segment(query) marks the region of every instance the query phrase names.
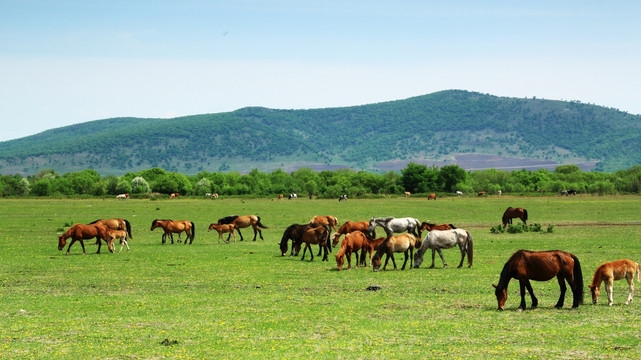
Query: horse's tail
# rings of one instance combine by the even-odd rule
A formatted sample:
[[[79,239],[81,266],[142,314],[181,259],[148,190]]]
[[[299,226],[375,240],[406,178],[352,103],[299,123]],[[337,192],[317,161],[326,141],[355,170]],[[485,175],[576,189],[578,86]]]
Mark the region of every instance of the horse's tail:
[[[265,226],[261,223],[260,218],[261,217],[257,216],[256,215],[257,221],[256,225],[260,227],[260,228],[267,229],[269,228]]]
[[[526,209],[523,209],[524,217],[524,222],[528,220],[528,213]]]
[[[126,226],[126,230],[129,238],[133,240],[132,232],[131,229],[131,225],[129,221],[125,219],[124,221]]]
[[[574,304],[578,306],[578,304],[583,304],[584,300],[584,288],[582,272],[579,260],[575,255],[571,255],[574,261],[574,267],[573,271],[574,281],[574,289],[573,294],[574,300]]]
[[[193,242],[195,235],[195,227],[196,229],[194,222],[190,222],[192,227],[191,226],[191,230],[190,243]]]
[[[448,224],[451,229],[458,229],[452,224]]]
[[[636,273],[637,281],[641,281],[641,269],[639,263],[636,263]]]
[[[472,235],[468,232],[470,231],[466,231],[467,235],[467,239],[466,250],[468,258],[468,267],[471,267],[473,264],[473,240]]]

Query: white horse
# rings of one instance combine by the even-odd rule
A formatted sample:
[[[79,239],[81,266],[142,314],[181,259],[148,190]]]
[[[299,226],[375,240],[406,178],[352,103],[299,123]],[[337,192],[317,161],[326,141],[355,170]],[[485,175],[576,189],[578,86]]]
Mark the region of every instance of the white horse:
[[[456,194],[459,196],[463,196],[464,195],[463,192],[459,191],[456,191]]]
[[[387,238],[391,237],[395,233],[401,233],[406,231],[420,238],[420,234],[417,233],[417,228],[420,233],[420,223],[418,219],[409,217],[403,218],[385,217],[387,218],[380,217],[376,218],[372,217],[370,221],[368,230],[370,234],[374,234],[375,226],[380,226],[385,230]]]
[[[468,231],[461,229],[454,229],[452,230],[433,230],[428,233],[423,240],[420,249],[414,254],[414,267],[417,268],[422,264],[424,254],[428,249],[432,249],[432,263],[430,267],[434,269],[435,251],[437,251],[446,269],[447,264],[443,256],[441,249],[448,249],[458,245],[461,253],[461,259],[458,268],[462,267],[466,253],[468,257],[468,267],[471,267],[473,262],[473,240],[471,235]]]

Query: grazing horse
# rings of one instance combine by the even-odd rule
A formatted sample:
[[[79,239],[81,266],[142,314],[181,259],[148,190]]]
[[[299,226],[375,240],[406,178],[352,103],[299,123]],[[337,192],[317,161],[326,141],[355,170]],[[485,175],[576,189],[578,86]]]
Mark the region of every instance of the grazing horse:
[[[394,270],[398,269],[393,254],[403,252],[405,256],[405,260],[401,269],[404,270],[409,257],[410,260],[410,269],[412,268],[413,258],[413,249],[420,246],[421,240],[413,235],[408,233],[389,237],[388,239],[380,244],[376,253],[371,261],[374,272],[379,270],[381,263],[381,259],[383,254],[387,255],[383,269],[384,271],[391,257],[394,266]]]
[[[236,230],[240,236],[240,241],[243,241],[244,239],[240,230],[242,228],[252,227],[254,232],[254,236],[253,241],[257,241],[256,240],[257,235],[260,235],[261,240],[264,240],[261,229],[268,229],[268,227],[264,226],[261,222],[259,217],[255,215],[243,215],[245,216],[231,215],[218,220],[218,225],[227,224],[233,224]],[[228,236],[227,241],[228,243],[231,236],[231,232]]]
[[[332,245],[335,247],[339,242],[340,236],[356,231],[360,231],[368,233],[369,223],[368,221],[355,222],[351,221],[346,221],[336,232],[333,236]],[[376,235],[374,231],[374,238]]]
[[[170,199],[174,199],[180,196],[180,194],[178,193],[173,193],[171,194],[170,195]]]
[[[322,261],[328,261],[328,255],[329,233],[327,229],[323,227],[315,227],[305,231],[302,236],[301,241],[295,245],[297,254],[300,250],[301,244],[305,242],[305,246],[301,260],[304,260],[307,249],[309,249],[311,258],[310,261],[313,261],[314,257],[313,253],[311,249],[311,244],[318,244],[324,251]]]
[[[126,231],[122,230],[114,230],[108,229],[108,235],[111,237],[112,241],[116,239],[120,240],[121,247],[119,251],[120,253],[125,245],[126,245],[128,251],[130,251],[127,240],[128,234]]]
[[[289,195],[288,198],[289,200],[293,199],[297,199],[298,198],[296,193],[293,193]]]
[[[218,244],[222,238],[222,234],[225,233],[231,233],[234,237],[234,242],[236,242],[236,236],[234,232],[235,227],[234,224],[224,224],[222,225],[211,223],[208,228],[208,232],[212,230],[216,230],[219,234],[218,239]],[[230,241],[226,241],[227,243]]]
[[[634,292],[634,277],[636,272],[637,281],[641,281],[641,269],[639,268],[639,264],[630,260],[624,259],[605,263],[599,266],[595,272],[593,277],[592,284],[588,286],[590,288],[592,297],[593,304],[596,304],[601,291],[599,288],[602,282],[604,282],[608,300],[608,305],[613,306],[613,281],[625,278],[627,280],[629,287],[629,292],[627,300],[624,305],[628,305],[633,300]]]
[[[420,237],[420,231],[417,235],[417,230],[420,226],[420,223],[417,219],[408,217],[404,218],[398,218],[390,217],[384,218],[380,217],[376,218],[372,217],[369,222],[368,230],[372,237],[376,237],[374,231],[377,226],[383,227],[386,233],[388,239],[390,237],[395,233],[400,233],[406,231],[416,236]]]
[[[479,191],[477,195],[478,197],[482,197],[482,196],[486,195],[486,191]]]
[[[341,243],[340,248],[336,256],[337,270],[341,270],[341,269],[344,264],[344,258],[347,257],[348,265],[348,269],[351,269],[351,258],[353,252],[356,258],[356,267],[357,269],[361,258],[364,260],[364,256],[359,257],[358,253],[359,249],[362,253],[365,244],[368,240],[366,234],[361,231],[355,231],[350,233],[346,234]]]
[[[463,192],[459,191],[456,191],[457,196],[463,196],[464,195]]]
[[[66,255],[68,255],[71,247],[76,241],[80,241],[83,250],[82,254],[86,254],[84,243],[83,239],[91,239],[95,237],[104,240],[107,244],[109,251],[113,253],[114,251],[113,244],[113,240],[107,233],[108,228],[102,224],[97,223],[93,224],[76,224],[59,236],[58,250],[62,250],[66,244],[66,240],[70,238],[72,239],[67,249]],[[99,254],[101,247],[101,241],[98,244],[98,249],[96,253]]]
[[[405,190],[404,195],[405,197],[409,197],[411,194],[410,192],[406,191]]]
[[[279,194],[278,197],[279,200],[281,200],[285,197],[284,196],[283,194]]]
[[[437,197],[435,193],[431,193],[430,195],[429,193],[427,200],[436,200],[437,198]]]
[[[524,225],[528,219],[528,213],[526,209],[522,208],[518,208],[508,207],[505,211],[502,217],[502,219],[503,227],[507,227],[508,224],[512,224],[512,219],[515,218],[519,218],[523,221]]]
[[[530,279],[537,281],[547,281],[556,276],[560,287],[560,297],[555,307],[559,309],[563,307],[565,294],[567,289],[565,282],[569,284],[573,294],[573,303],[572,308],[576,308],[583,303],[583,280],[581,267],[578,258],[574,255],[560,250],[544,251],[537,251],[519,250],[511,256],[505,264],[501,273],[498,285],[494,285],[499,311],[503,309],[508,296],[507,289],[509,283],[512,278],[519,280],[520,286],[521,303],[518,308],[520,312],[526,308],[525,297],[525,290],[529,291],[532,301],[532,308],[538,307],[538,301],[533,292]]]
[[[179,233],[179,238],[178,242],[181,242],[181,236],[182,232],[186,233],[187,237],[184,244],[187,244],[187,240],[189,240],[189,244],[193,243],[195,235],[195,225],[193,222],[185,220],[179,221],[165,220],[161,220],[157,219],[152,222],[151,227],[151,231],[158,227],[163,227],[164,233],[162,236],[162,244],[166,243],[166,237],[169,236],[171,240],[171,244],[175,243],[174,242],[173,237],[173,233]]]
[[[416,253],[414,257],[414,267],[417,268],[422,264],[424,254],[428,249],[432,249],[432,263],[430,268],[434,268],[435,253],[437,251],[443,263],[443,267],[446,268],[447,264],[443,256],[441,249],[448,249],[458,245],[461,253],[461,259],[457,268],[461,268],[466,254],[468,257],[468,267],[471,267],[473,263],[473,239],[471,235],[468,231],[461,229],[455,229],[451,230],[434,230],[429,232],[423,240],[420,248]]]
[[[127,193],[123,193],[125,194],[119,194],[115,197],[118,199],[120,199],[125,200],[129,198],[129,194]]]
[[[280,246],[282,256],[285,256],[287,252],[287,241],[292,239],[292,246],[290,256],[297,256],[299,252],[295,251],[296,245],[298,245],[298,249],[300,249],[300,245],[299,245],[302,241],[302,237],[305,232],[306,231],[312,228],[321,227],[321,225],[317,224],[311,224],[293,224],[288,227],[285,231],[281,239]],[[319,247],[319,257],[323,247]]]
[[[127,234],[130,239],[133,239],[130,222],[128,220],[119,218],[114,218],[112,219],[102,219],[96,220],[90,223],[91,224],[99,223],[103,225],[107,226],[108,229],[115,230],[126,230]]]
[[[456,229],[456,227],[452,224],[443,224],[439,225],[433,224],[426,222],[422,222],[420,228],[419,226],[419,231],[421,232],[426,230],[430,231],[435,230],[447,230]]]
[[[341,195],[338,200],[339,202],[342,201],[347,201],[348,198],[347,195]]]
[[[386,238],[383,237],[375,239],[366,238],[366,242],[363,245],[360,258],[360,263],[362,263],[364,267],[367,267],[366,256],[369,255],[369,263],[372,263],[372,258],[375,253]]]

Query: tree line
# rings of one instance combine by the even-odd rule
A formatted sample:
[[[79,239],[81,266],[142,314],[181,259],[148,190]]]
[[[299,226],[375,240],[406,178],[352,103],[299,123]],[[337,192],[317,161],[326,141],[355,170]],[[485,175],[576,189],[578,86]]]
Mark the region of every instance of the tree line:
[[[100,197],[128,193],[133,197],[145,197],[152,193],[168,194],[173,193],[190,196],[202,196],[208,193],[222,195],[269,196],[296,193],[300,196],[324,198],[337,198],[344,194],[350,198],[377,195],[398,195],[408,192],[415,194],[452,194],[458,191],[469,194],[484,191],[491,195],[500,191],[505,194],[557,193],[574,188],[577,192],[603,195],[619,193],[624,194],[641,194],[641,165],[611,173],[581,171],[577,165],[560,165],[552,171],[545,169],[508,171],[492,169],[477,171],[466,171],[455,164],[440,167],[409,163],[400,173],[392,171],[380,174],[345,169],[316,172],[309,168],[304,168],[288,173],[280,169],[267,173],[255,169],[246,174],[235,172],[201,172],[195,175],[187,175],[158,168],[153,168],[135,172],[129,172],[121,176],[102,176],[93,169],[60,174],[50,169],[42,170],[35,175],[24,177],[19,174],[0,176],[0,194],[4,197],[58,197],[83,195]]]

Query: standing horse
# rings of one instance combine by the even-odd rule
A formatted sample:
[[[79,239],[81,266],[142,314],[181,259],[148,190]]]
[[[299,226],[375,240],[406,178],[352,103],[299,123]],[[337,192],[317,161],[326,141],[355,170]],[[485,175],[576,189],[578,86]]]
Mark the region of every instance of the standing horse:
[[[366,241],[363,245],[360,258],[360,263],[362,263],[364,267],[368,267],[367,266],[366,256],[369,255],[369,263],[372,264],[372,258],[375,253],[386,238],[382,237],[375,239],[371,239],[366,237]]]
[[[66,255],[68,255],[71,247],[76,241],[80,241],[83,250],[82,254],[86,254],[84,243],[83,239],[91,239],[95,237],[104,240],[107,244],[109,251],[113,253],[114,251],[113,244],[113,240],[107,233],[108,228],[104,225],[96,223],[87,225],[83,224],[76,224],[59,236],[58,250],[62,250],[66,244],[66,240],[70,238],[72,239],[67,249]],[[98,249],[96,253],[99,254],[101,247],[101,242],[98,242]]]
[[[593,304],[596,304],[600,293],[599,287],[602,282],[604,282],[608,300],[608,305],[613,306],[613,281],[625,278],[627,280],[629,287],[629,292],[627,300],[624,305],[628,305],[633,300],[634,292],[634,277],[636,272],[637,281],[641,281],[641,269],[639,268],[639,264],[630,260],[624,259],[605,263],[599,266],[595,272],[593,277],[592,284],[588,286],[590,288],[593,302]]]
[[[456,229],[456,227],[452,224],[443,224],[439,225],[433,224],[426,222],[422,222],[420,227],[419,230],[421,232],[426,230],[430,231],[435,230],[447,230]]]
[[[240,241],[243,241],[244,239],[240,230],[241,228],[245,228],[251,226],[254,231],[254,236],[253,241],[257,241],[256,240],[257,235],[260,235],[261,240],[264,240],[261,229],[259,228],[269,229],[260,222],[260,217],[253,215],[243,215],[245,216],[231,215],[218,220],[218,225],[227,224],[233,224],[240,237]],[[230,232],[226,241],[228,242],[231,236]]]
[[[380,244],[376,253],[371,261],[375,273],[380,268],[382,255],[387,255],[383,269],[384,271],[391,257],[394,266],[394,270],[398,269],[393,254],[403,252],[405,256],[405,260],[401,269],[404,270],[409,257],[410,260],[410,270],[413,266],[413,251],[415,247],[420,246],[421,239],[411,234],[400,234],[402,235],[392,236],[388,238]]]
[[[377,226],[383,227],[386,233],[388,239],[390,237],[395,233],[400,233],[406,231],[416,236],[420,237],[420,231],[417,235],[417,230],[420,226],[420,223],[417,219],[408,217],[404,218],[398,218],[390,217],[384,218],[380,217],[376,218],[372,217],[369,223],[368,231],[374,237],[375,235],[374,231]]]
[[[298,255],[294,253],[296,244],[301,242],[303,233],[312,228],[320,226],[316,224],[291,224],[285,231],[281,239],[280,248],[282,256],[286,256],[288,246],[287,244],[288,240],[292,240],[292,246],[290,256]],[[323,249],[319,248],[319,255],[322,250]]]
[[[431,193],[430,195],[429,193],[427,200],[436,200],[437,198],[437,197],[435,193]]]
[[[420,248],[414,256],[414,267],[417,268],[422,264],[424,254],[428,249],[432,249],[432,263],[430,268],[434,268],[435,253],[437,251],[443,263],[443,267],[446,268],[447,264],[443,256],[441,249],[448,249],[458,245],[461,253],[461,259],[457,268],[461,268],[466,254],[468,257],[468,267],[471,267],[473,263],[473,240],[471,235],[468,231],[461,229],[455,229],[451,230],[434,230],[429,232],[423,240]]]
[[[309,249],[311,258],[310,261],[313,261],[314,257],[313,253],[311,249],[311,244],[318,244],[324,251],[322,261],[328,261],[329,235],[328,230],[324,227],[317,227],[306,230],[301,237],[302,241],[296,244],[296,254],[300,251],[301,244],[305,242],[305,246],[301,260],[304,260],[307,249]]]
[[[236,237],[234,231],[235,228],[233,224],[226,224],[220,225],[212,223],[211,223],[208,228],[208,232],[212,230],[216,230],[218,233],[218,244],[222,238],[222,234],[227,232],[231,233],[234,237],[234,242],[236,242]],[[225,242],[229,243],[229,240]]]
[[[356,262],[356,267],[357,269],[360,261],[360,259],[365,259],[362,255],[359,259],[358,251],[364,251],[365,244],[368,240],[366,234],[361,231],[355,231],[345,235],[342,242],[339,250],[336,256],[337,270],[341,270],[341,269],[344,264],[344,258],[347,257],[348,265],[348,269],[351,269],[351,257],[353,252],[355,254]]]
[[[515,218],[519,218],[523,221],[524,225],[528,219],[528,213],[526,209],[522,208],[518,208],[508,207],[505,211],[502,217],[503,228],[507,226],[507,224],[512,224],[512,219]]]
[[[114,230],[108,229],[108,233],[112,240],[113,242],[116,238],[120,240],[121,247],[119,251],[120,253],[125,245],[126,245],[128,251],[130,251],[127,240],[128,234],[126,231],[122,230]]]
[[[346,194],[342,195],[341,195],[338,200],[339,202],[342,201],[347,201],[348,198]]]
[[[126,230],[127,234],[130,239],[133,239],[130,222],[128,220],[119,218],[114,218],[112,219],[102,219],[96,220],[90,223],[91,224],[99,223],[103,225],[107,226],[108,229],[115,230]]]
[[[351,221],[346,221],[336,232],[333,236],[332,245],[335,247],[339,242],[340,236],[356,231],[360,231],[368,233],[369,223],[368,221],[355,222]],[[373,238],[376,236],[375,230]]]
[[[171,240],[171,244],[175,243],[174,242],[173,237],[173,233],[179,233],[179,238],[178,242],[181,242],[181,236],[182,232],[186,233],[187,237],[184,244],[187,244],[187,240],[189,240],[189,244],[193,243],[195,235],[195,225],[193,222],[185,220],[181,221],[163,220],[156,219],[152,222],[150,231],[151,230],[152,232],[155,228],[159,227],[163,228],[164,232],[162,236],[162,244],[166,243],[166,237],[169,236]]]
[[[532,301],[532,308],[538,307],[538,301],[533,292],[530,279],[537,281],[547,281],[556,276],[560,287],[560,297],[555,307],[559,309],[563,307],[565,294],[567,289],[565,282],[569,284],[573,294],[573,303],[572,308],[576,308],[583,303],[583,280],[581,267],[578,258],[574,255],[560,250],[544,251],[537,251],[519,250],[511,256],[505,264],[501,273],[498,285],[494,285],[499,311],[503,310],[508,295],[507,290],[509,282],[513,278],[519,280],[520,286],[521,303],[518,308],[521,312],[526,308],[525,297],[525,290],[529,291]]]

